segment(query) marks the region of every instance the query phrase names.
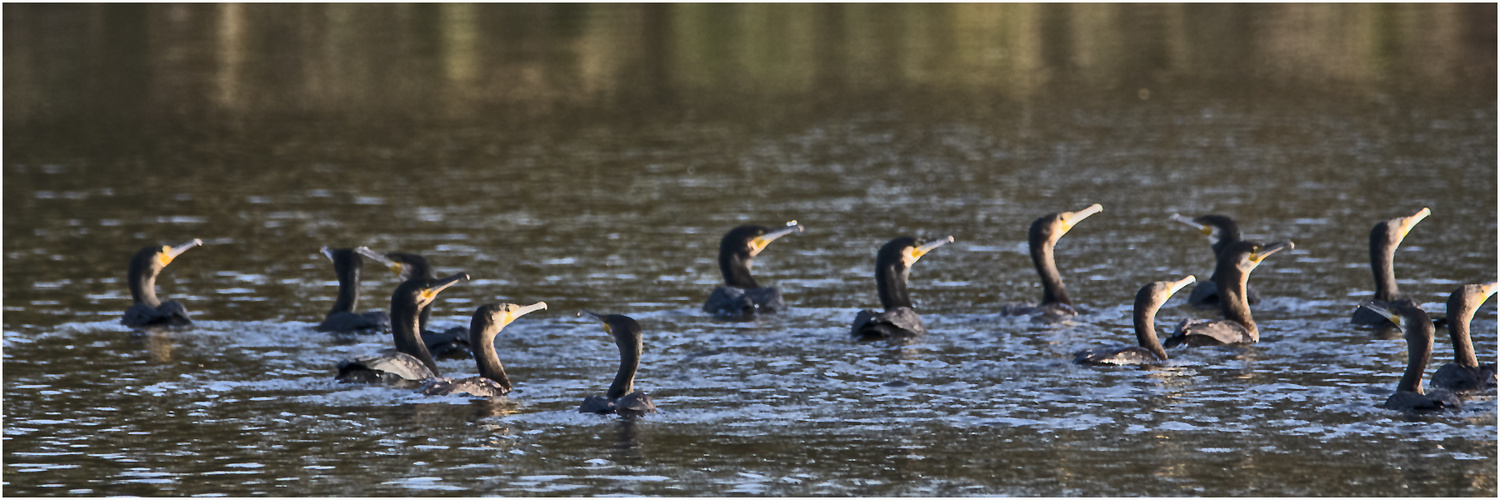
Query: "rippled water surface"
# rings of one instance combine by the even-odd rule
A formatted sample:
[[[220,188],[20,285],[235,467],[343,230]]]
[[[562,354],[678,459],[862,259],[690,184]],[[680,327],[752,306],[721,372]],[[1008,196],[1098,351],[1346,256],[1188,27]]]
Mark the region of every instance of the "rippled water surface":
[[[1496,393],[1471,398],[1462,412],[1415,418],[1380,408],[1406,365],[1402,339],[1346,324],[1352,306],[1372,293],[1366,238],[1375,222],[1432,208],[1394,257],[1401,290],[1437,312],[1454,287],[1497,279],[1495,6],[1148,6],[47,6],[4,6],[4,493],[11,495],[1213,495],[1496,496]],[[442,293],[433,312],[438,327],[462,326],[479,303],[547,301],[551,309],[524,317],[500,333],[496,349],[519,390],[507,399],[477,401],[332,382],[334,362],[389,346],[388,335],[343,339],[313,332],[337,291],[322,245],[423,253],[443,273],[466,271],[474,278]],[[1207,240],[1168,218],[1172,213],[1234,215],[1248,239],[1295,241],[1255,271],[1259,345],[1177,351],[1163,369],[1096,369],[1071,364],[1074,350],[1130,342],[1130,300],[1143,284],[1212,270]],[[721,234],[738,224],[778,225],[796,218],[807,231],[775,241],[756,261],[756,277],[781,288],[792,311],[754,324],[715,323],[697,309],[719,280],[714,254]],[[957,239],[914,265],[911,291],[931,334],[905,345],[852,343],[846,333],[857,309],[878,306],[871,270],[878,245],[906,234]],[[1033,218],[1103,204],[1057,244],[1057,259],[1081,317],[1053,327],[995,316],[1001,304],[1041,295],[1023,243]],[[575,413],[579,401],[606,389],[618,358],[602,329],[572,315],[581,308],[634,316],[646,331],[639,383],[662,411],[635,421]],[[161,274],[160,294],[186,303],[198,324],[190,330],[136,336],[117,322],[130,301],[124,267],[139,247],[203,239]],[[1496,307],[1483,306],[1473,323],[1479,357],[1496,359]],[[360,309],[386,307],[395,278],[369,267]],[[1159,325],[1213,314],[1186,307],[1184,291],[1159,313]],[[440,361],[447,374],[475,373],[472,361]],[[1453,353],[1441,334],[1429,373]]]

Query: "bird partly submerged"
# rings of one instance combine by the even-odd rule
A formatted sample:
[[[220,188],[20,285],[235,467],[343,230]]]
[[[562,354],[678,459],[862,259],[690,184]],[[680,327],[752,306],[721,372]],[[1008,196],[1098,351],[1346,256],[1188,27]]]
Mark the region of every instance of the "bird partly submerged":
[[[616,375],[605,396],[596,395],[587,397],[579,408],[580,413],[613,414],[636,416],[656,411],[656,406],[651,398],[646,393],[634,388],[634,381],[640,362],[643,349],[643,338],[642,329],[636,321],[626,316],[617,314],[601,315],[582,309],[578,314],[579,317],[588,317],[601,322],[606,333],[612,337],[618,347],[620,358],[620,364]]]
[[[1453,345],[1455,360],[1440,367],[1432,376],[1431,385],[1435,388],[1439,388],[1462,394],[1484,391],[1496,387],[1496,363],[1481,364],[1475,354],[1470,335],[1470,322],[1480,306],[1500,288],[1500,283],[1491,282],[1484,284],[1471,284],[1462,286],[1451,293],[1448,299],[1446,320],[1450,338]]]
[[[1080,211],[1049,214],[1035,220],[1030,227],[1028,237],[1029,254],[1040,277],[1043,290],[1042,300],[1039,304],[1013,303],[1002,306],[1001,314],[1007,316],[1032,316],[1033,320],[1050,323],[1061,321],[1077,315],[1065,288],[1053,256],[1053,250],[1056,242],[1077,224],[1086,218],[1102,211],[1102,206],[1096,203]]]
[[[1216,265],[1219,253],[1228,245],[1242,240],[1241,232],[1236,222],[1228,216],[1211,214],[1193,218],[1174,213],[1170,219],[1180,222],[1196,229],[1209,240]],[[1188,298],[1189,305],[1199,309],[1215,309],[1219,307],[1219,297],[1217,291],[1216,276],[1211,276],[1209,280],[1197,283],[1191,291]],[[1260,296],[1255,287],[1247,284],[1246,297],[1248,304],[1255,305],[1260,302]]]
[[[332,308],[315,330],[320,332],[374,334],[382,333],[390,329],[391,318],[386,311],[374,310],[361,313],[355,312],[360,295],[359,290],[364,259],[369,258],[387,267],[394,264],[383,256],[364,247],[331,249],[325,246],[320,251],[332,261],[339,286],[337,298]]]
[[[902,339],[927,333],[916,311],[908,291],[907,284],[911,266],[929,252],[954,240],[951,236],[931,242],[908,236],[904,236],[892,240],[881,247],[877,254],[875,276],[877,291],[883,311],[863,310],[858,313],[851,326],[851,335],[858,340]]]
[[[753,277],[750,270],[754,258],[772,242],[783,236],[802,231],[803,227],[794,220],[787,223],[785,227],[775,230],[762,226],[743,225],[730,230],[720,241],[718,262],[725,284],[712,291],[702,309],[711,314],[717,319],[729,321],[750,321],[763,314],[776,314],[786,309],[778,287],[761,287]]]
[[[545,302],[539,302],[525,306],[508,303],[493,303],[480,306],[473,315],[469,329],[471,346],[475,346],[474,358],[480,375],[466,378],[441,378],[430,381],[422,388],[422,393],[428,395],[456,395],[465,394],[480,398],[500,397],[511,392],[513,387],[497,355],[494,342],[497,335],[503,328],[523,315],[548,308]]]
[[[1424,311],[1411,299],[1399,299],[1384,306],[1374,305],[1364,306],[1374,313],[1386,318],[1403,331],[1408,347],[1408,363],[1395,391],[1381,407],[1388,409],[1412,412],[1424,412],[1462,409],[1462,405],[1454,394],[1446,390],[1438,389],[1423,391],[1422,377],[1432,354],[1433,346],[1434,327]]]
[[[1362,306],[1372,305],[1386,307],[1392,302],[1400,298],[1393,268],[1394,252],[1414,226],[1431,214],[1430,209],[1425,207],[1411,216],[1394,218],[1377,223],[1371,230],[1369,241],[1371,268],[1375,283],[1375,291],[1371,300],[1361,303]],[[1359,325],[1387,325],[1387,319],[1364,307],[1357,307],[1351,318],[1351,323]]]
[[[374,355],[360,357],[339,362],[336,380],[348,382],[381,382],[398,383],[402,381],[422,381],[434,378],[440,373],[435,361],[418,335],[419,323],[418,314],[421,309],[434,301],[438,293],[461,280],[470,279],[466,273],[458,273],[432,283],[418,276],[400,283],[392,294],[390,314],[395,347]]]
[[[134,302],[125,312],[120,323],[133,328],[156,327],[175,327],[190,326],[192,322],[185,307],[177,300],[162,301],[156,296],[155,281],[160,272],[177,257],[193,247],[202,245],[201,240],[195,239],[187,243],[175,246],[147,246],[138,251],[130,261],[127,277],[127,282]]]
[[[1156,314],[1161,306],[1165,304],[1172,295],[1184,287],[1195,282],[1196,278],[1191,275],[1177,281],[1160,281],[1151,283],[1141,288],[1136,295],[1133,310],[1133,323],[1138,346],[1087,349],[1075,353],[1075,363],[1089,365],[1158,365],[1168,360],[1168,356],[1157,337],[1154,324]]]
[[[1241,241],[1226,246],[1219,255],[1215,273],[1220,297],[1220,311],[1225,319],[1217,320],[1184,320],[1173,335],[1164,341],[1164,346],[1169,349],[1179,345],[1194,346],[1205,346],[1259,342],[1259,333],[1246,299],[1246,286],[1250,273],[1267,257],[1281,250],[1294,248],[1293,242],[1286,241],[1262,245],[1252,241]]]
[[[458,326],[439,332],[428,330],[431,306],[427,305],[419,312],[420,336],[429,351],[437,359],[467,359],[471,357],[471,347],[468,342],[469,332],[464,327]],[[423,256],[410,253],[393,252],[385,254],[390,260],[390,269],[403,281],[416,277],[422,277],[430,282],[436,280],[432,266]]]

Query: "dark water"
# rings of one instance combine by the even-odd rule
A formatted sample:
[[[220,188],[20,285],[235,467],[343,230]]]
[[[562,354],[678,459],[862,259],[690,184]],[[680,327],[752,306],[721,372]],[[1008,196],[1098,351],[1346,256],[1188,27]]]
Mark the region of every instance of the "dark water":
[[[1403,341],[1346,324],[1352,305],[1371,294],[1366,237],[1374,222],[1432,208],[1395,254],[1400,290],[1436,310],[1457,285],[1496,280],[1496,14],[1494,5],[500,6],[49,6],[4,6],[4,493],[11,495],[1218,495],[1496,496],[1496,395],[1479,395],[1460,413],[1414,418],[1375,407],[1392,391],[1406,360]],[[434,316],[439,326],[465,325],[478,303],[547,301],[552,309],[524,317],[500,333],[497,349],[521,392],[497,401],[475,401],[332,383],[333,362],[388,346],[389,337],[346,342],[313,332],[337,289],[321,245],[422,253],[443,272],[466,271],[475,278],[441,294]],[[1167,218],[1173,213],[1234,215],[1249,239],[1296,241],[1255,271],[1261,344],[1176,352],[1162,369],[1088,369],[1069,363],[1075,349],[1130,342],[1130,299],[1143,284],[1212,270],[1206,239]],[[697,310],[719,279],[713,256],[721,234],[741,222],[775,226],[794,218],[808,229],[770,245],[754,267],[760,280],[780,286],[794,309],[783,317],[746,325],[714,323]],[[871,277],[876,247],[901,234],[956,237],[914,266],[912,292],[931,334],[907,346],[850,343],[845,336],[856,309],[878,306]],[[1031,219],[1096,203],[1105,207],[1058,243],[1057,258],[1082,317],[1054,327],[995,317],[1000,305],[1041,293],[1023,245]],[[635,422],[574,413],[578,402],[608,386],[616,354],[599,327],[571,315],[580,307],[635,316],[648,335],[640,382],[663,411]],[[136,337],[116,322],[130,301],[123,270],[137,248],[203,239],[162,273],[158,289],[195,312],[195,330]],[[1496,359],[1496,307],[1484,306],[1473,323],[1480,358]],[[383,308],[395,279],[369,268],[361,308]],[[1184,306],[1185,291],[1159,313],[1160,324],[1213,315]],[[447,374],[473,373],[472,363],[443,361]],[[1437,339],[1438,364],[1452,357],[1448,340]]]

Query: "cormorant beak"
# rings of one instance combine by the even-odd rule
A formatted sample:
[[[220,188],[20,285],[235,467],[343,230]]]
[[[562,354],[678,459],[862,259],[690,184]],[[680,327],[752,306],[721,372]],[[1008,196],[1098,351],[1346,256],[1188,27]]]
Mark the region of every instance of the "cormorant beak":
[[[755,256],[773,241],[781,237],[794,232],[801,232],[804,228],[794,220],[788,222],[785,228],[770,232],[755,238],[750,242],[750,256]]]
[[[429,301],[433,300],[438,293],[462,280],[467,280],[471,278],[465,273],[458,273],[448,277],[438,280],[427,287],[423,289],[421,293],[423,300]]]
[[[328,246],[323,246],[319,251],[332,261],[333,259],[332,251]]]
[[[1196,276],[1190,275],[1180,280],[1171,283],[1166,295],[1169,297],[1188,285],[1196,282]]]
[[[909,267],[924,255],[941,246],[955,240],[951,235],[942,239],[916,247],[907,247],[903,260],[905,265]]]
[[[1173,214],[1171,217],[1172,220],[1183,223],[1192,227],[1204,236],[1209,238],[1212,244],[1216,244],[1220,238],[1218,234],[1219,230],[1217,227],[1207,224],[1201,224],[1188,217],[1177,214]]]
[[[195,238],[190,242],[175,246],[163,246],[158,255],[160,265],[164,267],[171,263],[175,258],[190,249],[196,246],[202,245],[201,240]]]
[[[1402,324],[1400,316],[1389,310],[1383,307],[1371,304],[1366,304],[1358,307],[1364,307],[1386,318],[1399,328],[1401,328]]]
[[[502,321],[501,326],[506,326],[518,318],[529,313],[539,310],[544,310],[548,308],[545,302],[539,302],[534,304],[526,306],[520,306],[513,304],[505,304],[506,314]]]
[[[1425,207],[1412,216],[1400,219],[1397,234],[1397,242],[1399,243],[1417,223],[1432,214],[1429,208]]]
[[[1484,303],[1490,296],[1495,294],[1500,288],[1500,282],[1490,282],[1481,286],[1480,291],[1480,299],[1476,303],[1476,308]]]
[[[393,261],[384,255],[374,251],[364,246],[356,247],[356,252],[364,257],[375,261],[385,266],[399,276],[402,272],[402,266],[400,263]]]
[[[1284,249],[1290,249],[1294,247],[1293,241],[1284,241],[1269,244],[1260,247],[1258,251],[1252,252],[1248,258],[1252,264],[1259,264],[1262,260],[1268,256]]]
[[[1088,217],[1102,211],[1102,206],[1096,203],[1078,212],[1065,212],[1058,215],[1062,220],[1061,230],[1058,238],[1067,232],[1079,222]]]
[[[609,324],[603,317],[593,312],[586,310],[580,310],[577,314],[578,317],[590,317],[597,321],[601,322],[607,334],[613,335]]]

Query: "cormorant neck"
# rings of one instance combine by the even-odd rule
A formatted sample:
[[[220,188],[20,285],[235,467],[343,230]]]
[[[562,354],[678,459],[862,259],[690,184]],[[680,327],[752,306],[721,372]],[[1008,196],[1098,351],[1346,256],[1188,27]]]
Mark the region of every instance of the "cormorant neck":
[[[470,342],[474,352],[479,374],[483,377],[496,382],[508,391],[512,389],[512,385],[498,357],[495,347],[495,339],[501,328],[492,322],[482,322],[477,317],[470,328]]]
[[[1226,258],[1221,258],[1215,272],[1215,280],[1221,313],[1226,319],[1242,324],[1249,331],[1252,342],[1258,341],[1258,329],[1253,319],[1247,299],[1246,287],[1249,274],[1238,267],[1238,259]]]
[[[392,328],[396,349],[401,352],[414,356],[430,369],[434,375],[439,375],[440,372],[433,358],[420,337],[420,328],[416,304],[407,301],[398,296],[393,296],[390,314],[392,322]]]
[[[754,258],[742,249],[740,251],[721,245],[719,257],[719,266],[727,286],[748,289],[760,288],[751,274],[750,267]]]
[[[1033,238],[1030,242],[1030,255],[1041,279],[1043,290],[1043,296],[1040,305],[1059,303],[1071,305],[1071,301],[1067,294],[1053,257],[1053,248],[1055,244],[1055,240]]]
[[[149,247],[139,252],[131,261],[127,278],[130,289],[134,302],[153,308],[159,307],[161,303],[155,292],[155,280],[161,268],[155,265],[157,249]]]
[[[877,290],[882,306],[885,310],[891,310],[898,307],[914,308],[908,292],[907,285],[910,268],[899,261],[878,263],[876,271]]]
[[[1160,360],[1168,360],[1168,355],[1159,341],[1154,328],[1154,321],[1155,315],[1161,304],[1155,302],[1151,296],[1144,292],[1136,298],[1133,316],[1135,331],[1140,346],[1149,350]]]
[[[1470,324],[1478,308],[1477,305],[1470,308],[1460,293],[1456,292],[1449,299],[1447,309],[1449,315],[1447,319],[1449,335],[1452,341],[1456,363],[1462,366],[1473,368],[1478,367],[1479,363],[1472,344],[1470,332]]]
[[[1393,257],[1397,246],[1388,234],[1390,224],[1383,222],[1376,225],[1370,235],[1370,248],[1371,266],[1376,288],[1373,300],[1384,302],[1390,302],[1399,298],[1398,288],[1393,269]]]
[[[638,335],[631,339],[629,335],[622,334],[617,339],[621,359],[618,371],[606,395],[608,399],[612,401],[631,393],[633,389],[633,381],[639,366],[642,349],[642,340]]]
[[[335,271],[339,284],[337,300],[328,314],[330,315],[340,312],[352,312],[356,309],[359,296],[358,290],[361,279],[360,275],[362,263],[358,255],[348,251],[340,251],[344,253],[335,253],[337,257],[334,262]]]
[[[1397,388],[1398,391],[1407,391],[1422,394],[1422,378],[1432,353],[1434,327],[1424,314],[1420,316],[1414,315],[1403,315],[1402,322],[1407,331],[1406,336],[1409,354],[1407,367]]]

